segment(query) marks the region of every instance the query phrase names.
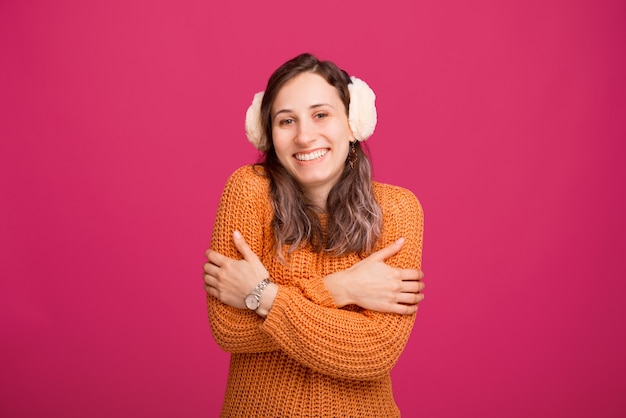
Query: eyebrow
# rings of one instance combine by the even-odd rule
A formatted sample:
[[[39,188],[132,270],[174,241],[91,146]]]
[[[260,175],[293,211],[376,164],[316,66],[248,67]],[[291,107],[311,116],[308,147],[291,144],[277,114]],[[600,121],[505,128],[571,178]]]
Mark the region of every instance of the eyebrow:
[[[327,103],[318,103],[320,104],[315,104],[310,106],[309,109],[312,110],[321,107],[327,106],[333,109],[335,108],[331,105]],[[290,113],[294,111],[290,109],[282,109],[278,111],[274,115],[272,119],[273,121],[279,114],[284,113]]]

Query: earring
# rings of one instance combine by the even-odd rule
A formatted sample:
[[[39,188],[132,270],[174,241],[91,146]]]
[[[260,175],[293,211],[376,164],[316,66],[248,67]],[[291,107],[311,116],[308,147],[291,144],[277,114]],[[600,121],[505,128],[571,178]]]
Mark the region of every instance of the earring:
[[[351,144],[349,154],[347,159],[351,170],[354,170],[356,162],[357,162],[358,158],[355,147],[356,141],[352,141]]]

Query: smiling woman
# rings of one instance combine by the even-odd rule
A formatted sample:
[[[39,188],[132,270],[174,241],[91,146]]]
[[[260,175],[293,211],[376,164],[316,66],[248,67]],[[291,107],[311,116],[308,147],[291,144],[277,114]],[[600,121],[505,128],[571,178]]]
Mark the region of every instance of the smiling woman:
[[[332,188],[338,181],[344,170],[350,146],[355,140],[349,126],[346,110],[335,89],[320,76],[314,73],[302,73],[286,83],[277,95],[272,107],[272,135],[274,148],[280,163],[302,188],[304,193],[321,209],[326,210],[326,199]]]
[[[259,164],[242,167],[230,177],[223,192],[204,269],[211,327],[216,343],[231,354],[230,373],[221,416],[236,417],[300,416],[394,417],[400,414],[393,398],[390,373],[408,340],[424,287],[421,266],[423,215],[419,202],[409,190],[372,181],[370,162],[360,143],[372,134],[376,121],[373,91],[362,81],[348,75],[332,63],[304,53],[282,65],[271,75],[265,92],[256,95],[246,117],[246,131],[251,142],[264,153]]]

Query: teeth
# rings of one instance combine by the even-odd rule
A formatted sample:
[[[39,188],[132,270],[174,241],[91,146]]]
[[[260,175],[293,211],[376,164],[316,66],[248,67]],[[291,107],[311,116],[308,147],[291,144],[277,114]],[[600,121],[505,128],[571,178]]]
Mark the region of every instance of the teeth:
[[[321,157],[325,155],[328,151],[329,150],[318,150],[311,153],[305,154],[295,154],[295,158],[300,161],[308,161],[316,159]]]

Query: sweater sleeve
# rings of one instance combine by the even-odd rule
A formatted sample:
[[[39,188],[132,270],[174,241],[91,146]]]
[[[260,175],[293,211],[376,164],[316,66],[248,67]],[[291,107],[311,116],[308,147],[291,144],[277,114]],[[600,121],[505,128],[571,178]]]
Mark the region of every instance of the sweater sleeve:
[[[258,255],[263,253],[263,224],[268,210],[264,202],[268,199],[263,194],[263,179],[255,174],[251,166],[245,166],[234,172],[228,180],[221,197],[212,234],[211,249],[231,258],[242,259],[241,255],[234,246],[232,235],[234,230],[239,230],[252,250]],[[272,338],[260,328],[263,320],[256,314],[246,309],[240,309],[225,304],[208,294],[207,298],[209,320],[213,336],[216,342],[223,350],[233,353],[245,353],[274,351],[280,348]]]
[[[402,315],[376,312],[357,308],[353,310],[335,309],[313,303],[293,288],[280,287],[272,308],[262,327],[276,342],[283,351],[300,363],[318,372],[339,378],[361,380],[377,379],[386,376],[396,363],[408,340],[416,315]],[[423,230],[423,211],[415,196],[408,190],[392,186],[377,186],[380,190],[379,202],[383,211],[383,234],[377,246],[378,250],[401,237],[405,237],[405,244],[399,253],[386,261],[393,267],[421,269]]]

